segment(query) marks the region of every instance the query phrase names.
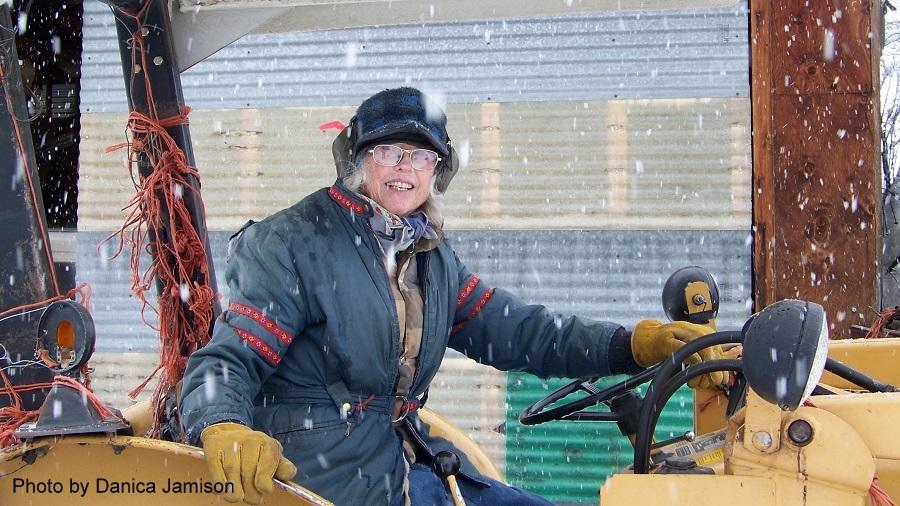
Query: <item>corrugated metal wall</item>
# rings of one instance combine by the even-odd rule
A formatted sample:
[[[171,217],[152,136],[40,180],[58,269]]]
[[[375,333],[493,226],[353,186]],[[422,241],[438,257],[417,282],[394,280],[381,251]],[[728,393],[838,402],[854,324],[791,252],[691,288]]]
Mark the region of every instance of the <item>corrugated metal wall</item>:
[[[649,101],[545,102],[447,105],[453,140],[464,151],[462,167],[444,201],[448,229],[748,229],[750,221],[749,101],[745,99],[670,99]],[[333,182],[334,172],[329,148],[336,131],[321,132],[317,126],[335,119],[349,120],[351,108],[199,110],[191,115],[194,150],[201,175],[209,225],[212,230],[235,230],[250,217],[259,218],[288,206],[309,192]],[[123,141],[123,119],[120,113],[85,114],[82,125],[80,196],[85,205],[80,207],[80,230],[112,230],[122,222],[121,208],[134,190],[123,166],[124,152],[104,153],[106,147]]]
[[[359,101],[378,89],[405,84],[420,86],[446,101],[451,133],[465,164],[445,200],[448,230],[460,257],[487,281],[560,311],[631,324],[641,317],[663,317],[658,295],[668,273],[686,264],[703,264],[718,277],[723,289],[723,326],[735,326],[750,313],[750,159],[746,1],[728,8],[679,11],[604,13],[537,20],[531,19],[262,35],[245,38],[183,74],[185,101],[194,108],[191,127],[218,273],[222,273],[225,238],[247,219],[268,215],[334,180],[329,146],[336,131],[320,132],[317,126],[336,119],[346,121]],[[85,3],[78,278],[93,283],[98,340],[95,386],[118,405],[127,401],[121,394],[151,369],[156,336],[140,322],[138,304],[129,297],[126,260],[105,261],[96,253],[99,240],[122,223],[121,210],[132,192],[122,153],[104,154],[104,147],[124,141],[126,101],[112,18],[101,2]],[[429,402],[475,437],[516,484],[535,487],[554,501],[595,503],[599,479],[626,463],[628,452],[612,426],[557,424],[537,431],[523,430],[513,417],[526,400],[546,391],[542,382],[504,375],[449,353]],[[587,444],[599,437],[610,441],[611,454]],[[688,424],[690,402],[670,425]],[[472,389],[481,389],[487,402],[472,403]],[[589,465],[595,473],[587,477],[576,469]],[[541,474],[561,479],[542,485]],[[505,422],[506,437],[493,430]],[[580,451],[588,460],[573,458]]]
[[[668,275],[681,266],[703,265],[717,276],[722,299],[720,325],[733,328],[742,324],[750,305],[748,231],[683,231],[676,234],[660,231],[561,231],[450,231],[447,239],[467,266],[489,284],[506,288],[530,302],[540,302],[557,311],[631,325],[641,318],[665,318],[661,304],[662,287]],[[117,241],[103,243],[106,233],[80,232],[77,245],[78,277],[91,283],[94,288],[92,299],[99,351],[148,352],[158,349],[157,334],[143,324],[140,318],[141,304],[129,296],[130,275],[127,258],[108,259]],[[223,279],[227,239],[230,232],[213,232],[210,237],[219,286],[227,306],[228,288]],[[148,322],[155,325],[156,319],[152,309],[145,313]]]
[[[245,107],[259,108],[344,105],[357,104],[378,89],[408,83],[438,92],[452,103],[667,98],[749,97],[746,2],[736,0],[733,7],[684,10],[607,12],[550,18],[416,25],[247,36],[183,73],[184,97],[197,109]],[[85,14],[82,107],[85,112],[121,111],[128,107],[123,90],[118,48],[110,36],[114,25],[106,7],[100,2],[85,2]]]

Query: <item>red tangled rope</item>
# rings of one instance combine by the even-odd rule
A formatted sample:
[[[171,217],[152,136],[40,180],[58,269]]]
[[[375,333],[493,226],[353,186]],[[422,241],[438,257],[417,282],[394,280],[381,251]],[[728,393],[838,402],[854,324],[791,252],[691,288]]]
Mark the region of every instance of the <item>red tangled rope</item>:
[[[148,306],[157,313],[160,324],[158,329],[161,346],[159,366],[128,395],[135,398],[159,370],[163,371],[152,398],[154,409],[154,423],[148,436],[157,436],[159,429],[159,413],[163,396],[180,382],[189,354],[208,343],[216,296],[208,282],[210,276],[204,242],[192,225],[191,214],[183,198],[185,192],[191,192],[196,202],[202,203],[199,193],[190,181],[199,181],[198,171],[187,163],[186,157],[166,128],[188,124],[189,107],[175,117],[159,118],[147,72],[142,72],[149,113],[131,112],[128,120],[129,142],[107,148],[107,152],[127,147],[130,166],[138,162],[147,163],[152,171],[135,184],[136,193],[123,210],[127,213],[123,226],[103,241],[119,237],[119,244],[112,257],[119,256],[126,242],[130,248],[130,264],[132,272],[132,291],[142,304],[142,318]],[[144,40],[141,34],[143,10],[152,2],[146,2],[142,11],[134,15],[124,14],[136,20],[137,28],[131,40],[132,61],[140,61],[142,68],[148,68]],[[149,303],[145,296],[155,279],[159,280],[161,288],[156,307]],[[152,264],[142,271],[140,257],[143,249],[151,253]],[[164,241],[160,235],[167,235],[171,242]]]
[[[45,383],[24,385],[17,387],[13,385],[1,368],[0,370],[0,380],[1,378],[4,386],[0,389],[0,393],[8,395],[10,399],[10,405],[0,408],[0,447],[4,448],[18,443],[18,439],[14,436],[14,432],[23,424],[36,420],[39,414],[38,410],[28,411],[22,409],[20,394],[24,392],[49,388],[50,385]]]
[[[900,307],[895,306],[883,310],[876,318],[866,335],[865,338],[868,339],[881,337],[883,328],[889,323],[900,316]]]
[[[896,506],[896,503],[892,500],[890,496],[879,484],[877,475],[874,475],[872,483],[869,492],[870,501],[873,506]]]
[[[0,407],[0,448],[4,448],[18,443],[18,439],[14,436],[14,432],[23,424],[37,420],[40,410],[23,410],[20,394],[31,391],[48,389],[58,382],[67,384],[84,392],[102,415],[112,414],[90,391],[89,367],[86,363],[81,372],[85,384],[83,385],[68,377],[56,376],[53,383],[34,383],[16,386],[10,381],[3,368],[0,368],[0,379],[3,385],[0,389],[0,395],[7,395],[10,400],[9,405]],[[57,295],[42,301],[23,305],[5,310],[0,313],[0,318],[13,314],[21,313],[35,308],[44,307],[58,300],[70,299],[79,294],[83,306],[90,311],[90,299],[92,291],[89,285],[85,283],[81,283],[63,295]]]
[[[0,390],[0,395],[7,395],[10,399],[10,405],[0,408],[0,447],[7,447],[18,444],[19,440],[15,437],[14,433],[21,425],[37,420],[39,416],[39,410],[27,411],[22,409],[20,394],[28,391],[48,389],[58,385],[64,385],[79,391],[103,419],[118,418],[115,414],[98,399],[88,388],[72,378],[64,376],[55,376],[51,383],[37,383],[20,386],[14,386],[4,372],[0,368],[0,379],[4,385]]]

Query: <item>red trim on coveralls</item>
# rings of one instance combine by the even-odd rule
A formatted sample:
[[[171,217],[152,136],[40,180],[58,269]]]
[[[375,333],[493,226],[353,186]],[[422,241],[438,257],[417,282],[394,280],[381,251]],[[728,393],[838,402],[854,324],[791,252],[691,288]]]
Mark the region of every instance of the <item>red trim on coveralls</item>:
[[[248,332],[238,328],[234,328],[235,332],[240,336],[242,341],[252,346],[266,359],[273,365],[277,366],[281,360],[281,355],[270,347],[270,346],[261,339],[254,335]]]
[[[290,345],[294,338],[294,336],[285,331],[282,327],[278,326],[273,320],[265,316],[259,311],[249,306],[236,302],[230,302],[228,310],[237,312],[252,319],[269,332],[280,340],[284,345]]]
[[[452,327],[451,333],[456,333],[462,329],[469,322],[474,319],[492,297],[495,289],[491,288],[481,295],[475,306],[466,318]]]
[[[476,287],[480,280],[476,274],[470,275],[462,289],[460,291],[457,297],[457,302],[456,309],[458,310],[465,302],[471,295]]]
[[[329,196],[340,205],[354,213],[362,215],[365,214],[366,210],[365,206],[355,203],[343,194],[336,186],[331,186],[328,191]]]

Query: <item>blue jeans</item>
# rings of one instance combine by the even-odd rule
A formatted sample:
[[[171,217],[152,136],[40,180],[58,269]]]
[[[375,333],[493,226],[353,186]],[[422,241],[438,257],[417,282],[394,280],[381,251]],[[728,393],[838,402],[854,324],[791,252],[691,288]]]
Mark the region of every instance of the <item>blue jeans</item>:
[[[457,482],[467,506],[487,505],[492,506],[552,506],[552,503],[530,492],[510,486],[495,480],[484,477],[485,481],[489,482],[489,486],[477,483],[461,475],[457,475]],[[409,493],[412,506],[453,506],[453,502],[447,489],[440,478],[426,466],[417,463],[410,466],[408,477],[409,481]]]

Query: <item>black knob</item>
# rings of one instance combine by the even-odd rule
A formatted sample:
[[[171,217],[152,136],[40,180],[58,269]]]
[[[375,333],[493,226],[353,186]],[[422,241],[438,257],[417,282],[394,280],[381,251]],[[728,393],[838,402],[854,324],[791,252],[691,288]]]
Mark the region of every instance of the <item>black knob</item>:
[[[710,475],[715,474],[711,468],[698,466],[694,460],[690,458],[670,457],[665,460],[662,466],[657,470],[655,474],[697,474]]]
[[[813,440],[813,427],[805,420],[799,419],[792,422],[791,423],[788,428],[788,435],[791,441],[798,446],[806,446]]]
[[[435,456],[433,460],[433,466],[434,472],[442,478],[457,474],[460,469],[460,459],[456,454],[450,451],[440,451]]]
[[[694,469],[697,467],[696,463],[693,459],[689,459],[676,457],[670,457],[665,460],[665,465],[666,465],[676,470],[683,471]]]

